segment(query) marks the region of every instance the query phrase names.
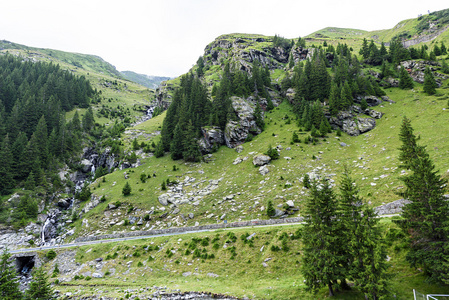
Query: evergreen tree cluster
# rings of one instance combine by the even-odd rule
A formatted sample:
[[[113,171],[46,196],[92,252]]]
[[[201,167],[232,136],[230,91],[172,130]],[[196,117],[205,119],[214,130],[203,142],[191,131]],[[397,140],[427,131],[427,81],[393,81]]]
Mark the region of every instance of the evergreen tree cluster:
[[[386,295],[387,273],[386,253],[378,223],[378,219],[372,208],[368,207],[358,195],[358,191],[347,169],[340,184],[340,192],[337,196],[327,181],[311,182],[311,194],[306,203],[304,226],[302,230],[303,258],[301,266],[301,271],[305,279],[305,283],[308,289],[315,292],[322,287],[328,287],[330,296],[334,295],[336,289],[350,289],[345,280],[349,279],[354,282],[356,287],[365,295],[365,299],[384,299]]]
[[[303,126],[307,131],[315,129],[315,136],[323,136],[330,130],[330,126],[325,115],[327,111],[332,115],[336,115],[339,111],[347,109],[354,103],[353,99],[358,96],[370,95],[381,96],[386,94],[380,87],[376,80],[371,76],[365,76],[361,71],[361,66],[356,56],[351,54],[351,49],[345,44],[338,44],[336,48],[330,44],[326,49],[315,49],[311,59],[301,63],[295,67],[291,83],[287,83],[284,87],[292,87],[295,91],[295,96],[292,103],[295,111],[299,119],[299,126]],[[328,71],[329,66],[333,71],[333,77]]]
[[[427,45],[423,45],[419,48],[409,47],[411,48],[405,48],[402,43],[401,37],[397,36],[390,41],[389,51],[382,41],[380,49],[372,39],[369,43],[366,39],[364,39],[359,53],[362,57],[364,62],[371,65],[380,65],[384,62],[392,63],[396,65],[403,61],[414,59],[422,59],[435,61],[437,56],[443,55],[447,54],[447,49],[444,43],[441,40],[440,45],[435,44],[429,54]]]
[[[449,205],[444,196],[447,182],[440,177],[435,170],[435,166],[429,156],[424,146],[418,144],[419,137],[414,135],[410,120],[404,116],[400,132],[401,145],[399,158],[403,168],[411,172],[401,178],[405,186],[405,191],[400,195],[411,202],[403,206],[402,219],[397,222],[407,237],[410,246],[406,258],[413,267],[421,267],[431,282],[449,283],[448,261],[449,253]]]
[[[32,271],[32,280],[29,284],[29,287],[24,292],[20,291],[16,271],[10,262],[8,261],[11,255],[6,248],[1,254],[0,263],[0,298],[4,300],[49,300],[56,299],[57,297],[49,281],[44,269],[42,267],[36,268]]]
[[[81,119],[77,111],[68,123],[65,118],[65,112],[77,106],[82,107],[89,107],[89,98],[96,93],[85,78],[73,75],[69,72],[61,70],[58,65],[43,63],[33,63],[8,55],[0,56],[0,194],[9,194],[18,184],[28,190],[33,190],[35,186],[48,187],[49,183],[58,185],[60,180],[55,175],[58,162],[66,160],[79,150],[81,146],[80,139],[83,133],[93,131],[95,124],[93,112],[90,106]]]
[[[219,84],[214,85],[210,97],[197,71],[197,76],[191,73],[182,76],[180,87],[175,91],[174,96],[163,123],[161,134],[161,141],[154,152],[157,157],[163,156],[165,151],[169,151],[173,160],[182,159],[189,161],[197,161],[201,159],[201,155],[197,141],[201,134],[201,128],[205,126],[216,126],[223,130],[229,120],[236,120],[236,115],[232,105],[231,96],[247,97],[253,95],[258,99],[265,98],[267,104],[263,108],[258,101],[254,113],[257,126],[263,130],[264,126],[261,109],[270,110],[274,108],[267,89],[271,84],[270,73],[268,67],[263,68],[257,60],[252,65],[251,76],[240,70],[232,72],[229,63],[225,63]]]

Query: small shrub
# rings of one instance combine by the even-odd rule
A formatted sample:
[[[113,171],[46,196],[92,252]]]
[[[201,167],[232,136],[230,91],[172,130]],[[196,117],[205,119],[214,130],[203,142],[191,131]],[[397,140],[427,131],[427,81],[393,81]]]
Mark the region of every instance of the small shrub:
[[[46,254],[46,258],[50,260],[53,260],[57,255],[55,251],[53,250],[49,250]]]
[[[267,206],[267,214],[270,218],[271,217],[275,215],[275,209],[271,200],[269,200]]]
[[[145,173],[141,173],[140,177],[140,181],[143,183],[145,183],[147,178],[147,175]]]
[[[272,245],[270,249],[271,251],[276,252],[280,251],[280,250],[279,246],[275,245]]]
[[[125,196],[127,196],[131,194],[131,187],[129,183],[130,182],[126,182],[126,183],[122,190],[122,194]]]
[[[137,265],[137,267],[143,267],[143,263],[139,261]]]

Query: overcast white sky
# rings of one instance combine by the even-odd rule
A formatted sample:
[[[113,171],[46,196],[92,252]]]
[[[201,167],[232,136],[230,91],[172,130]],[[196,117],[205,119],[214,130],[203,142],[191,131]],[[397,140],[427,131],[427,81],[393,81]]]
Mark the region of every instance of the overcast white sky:
[[[449,8],[448,0],[376,0],[372,1],[334,0],[311,1],[293,0],[119,0],[0,0],[0,39],[35,47],[98,55],[115,66],[120,71],[129,70],[144,74],[175,77],[187,72],[202,54],[205,46],[221,34],[232,33],[256,33],[266,35],[277,34],[287,38],[295,38],[306,35],[328,26],[369,30],[386,29],[391,28],[402,20],[416,17],[420,14]]]

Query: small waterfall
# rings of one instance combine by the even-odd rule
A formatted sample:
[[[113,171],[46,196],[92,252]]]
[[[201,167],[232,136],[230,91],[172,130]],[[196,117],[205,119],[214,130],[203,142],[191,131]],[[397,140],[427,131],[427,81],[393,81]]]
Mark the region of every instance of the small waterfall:
[[[48,216],[42,228],[41,237],[42,241],[42,245],[45,245],[45,230],[48,224],[51,222],[49,217]]]
[[[152,117],[156,106],[150,106],[148,110],[147,111],[147,115],[148,119],[151,119]]]

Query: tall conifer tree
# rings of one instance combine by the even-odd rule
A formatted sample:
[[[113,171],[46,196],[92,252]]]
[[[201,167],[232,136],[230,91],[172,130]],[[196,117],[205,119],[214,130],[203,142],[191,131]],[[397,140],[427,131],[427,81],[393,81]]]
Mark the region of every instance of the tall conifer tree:
[[[446,258],[449,254],[447,246],[449,242],[449,232],[448,228],[449,220],[449,206],[444,196],[446,181],[438,175],[433,163],[424,147],[416,144],[417,139],[408,119],[404,117],[400,132],[400,139],[402,143],[400,157],[403,166],[412,172],[400,178],[405,183],[405,190],[401,195],[410,202],[403,207],[402,220],[397,222],[409,238],[410,249],[407,255],[407,259],[413,267],[422,267],[432,281],[441,282],[449,277]]]

